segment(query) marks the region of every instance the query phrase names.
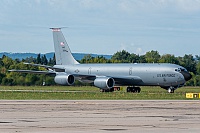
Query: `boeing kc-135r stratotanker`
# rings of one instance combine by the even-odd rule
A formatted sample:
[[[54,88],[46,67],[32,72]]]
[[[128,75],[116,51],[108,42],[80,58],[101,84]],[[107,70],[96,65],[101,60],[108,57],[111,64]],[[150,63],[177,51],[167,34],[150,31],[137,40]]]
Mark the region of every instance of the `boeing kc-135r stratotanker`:
[[[88,83],[92,83],[103,91],[109,92],[113,91],[115,86],[127,86],[127,92],[140,92],[140,86],[159,86],[164,89],[168,90],[169,93],[173,93],[175,89],[184,86],[185,82],[191,79],[191,74],[183,67],[175,64],[159,63],[128,63],[130,64],[125,63],[119,64],[121,63],[113,64],[112,63],[106,64],[81,64],[75,60],[71,53],[70,49],[61,31],[61,28],[50,28],[53,32],[53,36],[55,52],[56,60],[56,65],[52,66],[48,66],[44,65],[25,63],[31,65],[44,67],[48,70],[46,71],[20,70],[9,70],[12,72],[33,73],[38,74],[55,75],[54,81],[58,84],[63,85],[73,85],[76,79],[77,80]]]

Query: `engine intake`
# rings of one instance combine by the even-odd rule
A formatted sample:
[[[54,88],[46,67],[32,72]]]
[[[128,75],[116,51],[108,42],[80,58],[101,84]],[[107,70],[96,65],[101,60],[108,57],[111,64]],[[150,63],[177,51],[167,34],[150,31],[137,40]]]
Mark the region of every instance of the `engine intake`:
[[[55,83],[62,85],[73,85],[75,81],[75,77],[72,75],[57,75],[57,77],[56,75],[54,79]]]
[[[113,88],[113,87],[115,84],[115,82],[113,78],[107,77],[97,77],[94,81],[94,85],[99,88],[104,89],[109,89]]]

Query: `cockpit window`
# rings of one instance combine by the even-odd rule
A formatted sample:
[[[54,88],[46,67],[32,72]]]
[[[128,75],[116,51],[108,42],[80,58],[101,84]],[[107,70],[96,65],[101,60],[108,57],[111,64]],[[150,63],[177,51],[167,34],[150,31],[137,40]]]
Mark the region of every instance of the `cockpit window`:
[[[183,71],[188,71],[186,69],[182,68],[180,68],[182,72]]]
[[[181,72],[181,69],[179,68],[178,69],[174,69],[176,70],[174,71]]]
[[[178,72],[187,71],[186,69],[182,68],[179,68],[177,69],[174,70]]]

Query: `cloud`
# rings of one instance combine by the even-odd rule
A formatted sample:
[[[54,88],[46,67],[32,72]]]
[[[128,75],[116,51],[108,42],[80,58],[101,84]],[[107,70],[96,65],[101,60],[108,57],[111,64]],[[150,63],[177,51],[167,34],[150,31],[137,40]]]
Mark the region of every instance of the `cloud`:
[[[184,38],[186,38],[192,42],[192,44],[199,44],[199,36],[198,38],[200,27],[199,25],[200,21],[200,0],[1,0],[0,5],[0,34],[4,35],[6,30],[8,33],[8,41],[10,38],[9,34],[13,32],[17,35],[21,35],[21,37],[32,45],[33,45],[32,40],[36,40],[43,41],[44,37],[37,37],[32,39],[33,35],[29,32],[33,32],[37,35],[46,34],[48,28],[54,26],[66,26],[70,29],[62,31],[68,33],[71,39],[77,40],[76,44],[82,44],[81,39],[86,40],[94,40],[96,46],[102,43],[110,41],[109,45],[110,45],[116,50],[120,50],[124,49],[131,53],[143,54],[143,52],[159,47],[155,45],[161,44],[163,45],[170,40],[170,45],[175,45],[185,43]],[[92,47],[94,43],[87,41],[88,47]],[[22,39],[16,39],[16,43],[20,44]],[[175,39],[180,39],[179,43],[173,43]],[[102,54],[106,49],[101,50],[97,50]],[[28,35],[32,38],[27,40]],[[108,53],[112,50],[109,48]],[[78,48],[82,49],[80,45]],[[40,27],[46,27],[43,29]],[[7,42],[1,42],[2,44]],[[116,47],[117,44],[120,47]],[[102,42],[98,40],[103,40]]]
[[[128,44],[126,43],[121,43],[120,46],[120,51],[125,50],[129,52],[130,53],[132,53],[142,55],[144,54],[144,52],[141,45],[137,45],[133,43]]]
[[[94,17],[98,12],[98,17],[106,16],[107,17],[112,17],[114,13],[117,16],[124,16],[128,15],[128,17],[133,17],[133,15],[140,15],[144,13],[152,14],[156,14],[159,12],[169,12],[192,13],[200,12],[200,0],[66,0],[13,0],[2,0],[0,4],[1,9],[0,10],[0,14],[4,14],[8,15],[12,13],[12,10],[20,14],[23,13],[29,13],[32,11],[38,12],[41,14],[47,13],[52,14],[57,14],[65,16],[75,16],[79,17],[86,16],[93,14]]]
[[[164,10],[164,8],[176,8],[181,10],[192,11],[199,11],[200,9],[200,0],[66,0],[17,0],[1,0],[1,4],[0,2],[1,7],[4,6],[15,6],[22,5],[20,6],[27,5],[31,5],[34,7],[37,5],[42,5],[46,4],[50,6],[56,7],[60,7],[67,10],[67,9],[71,8],[75,11],[80,10],[80,8],[85,9],[94,9],[94,8],[98,10],[107,8],[107,10],[114,9],[114,10],[129,11],[131,12],[137,10],[141,10],[139,11],[146,10],[155,10],[159,9],[160,10]],[[75,7],[80,7],[78,8],[73,8]]]
[[[144,53],[142,49],[143,48],[137,48],[135,54],[143,55]]]
[[[119,9],[124,12],[131,13],[150,12],[148,13],[160,11],[161,12],[169,12],[173,11],[178,12],[190,13],[199,12],[200,10],[200,0],[140,0],[136,1],[126,0],[120,0],[122,1],[117,1]]]
[[[200,10],[200,0],[178,0],[176,1],[177,7],[178,9],[184,12],[190,12],[188,13],[193,12],[199,12]]]

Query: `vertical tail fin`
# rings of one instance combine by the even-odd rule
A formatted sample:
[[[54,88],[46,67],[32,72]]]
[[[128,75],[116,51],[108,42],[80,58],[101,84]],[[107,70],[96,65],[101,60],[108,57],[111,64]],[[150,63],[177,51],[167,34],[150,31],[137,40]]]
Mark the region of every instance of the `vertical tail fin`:
[[[64,36],[61,31],[61,28],[49,28],[52,29],[53,33],[54,46],[56,59],[56,64],[59,65],[68,65],[79,64],[74,58],[66,41]]]

